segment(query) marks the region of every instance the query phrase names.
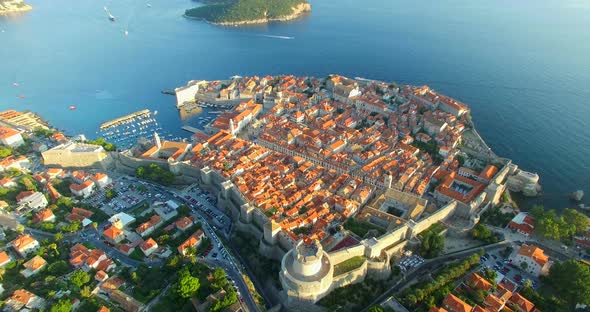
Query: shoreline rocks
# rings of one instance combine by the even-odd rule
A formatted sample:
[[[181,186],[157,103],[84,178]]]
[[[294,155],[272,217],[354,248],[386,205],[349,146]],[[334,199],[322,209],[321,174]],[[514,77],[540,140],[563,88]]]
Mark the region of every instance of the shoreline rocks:
[[[291,14],[274,18],[266,18],[262,19],[250,20],[235,22],[215,22],[207,20],[208,19],[194,17],[184,14],[184,17],[191,19],[202,20],[210,24],[218,26],[243,26],[250,25],[265,24],[271,22],[283,22],[293,20],[298,18],[307,13],[311,12],[311,4],[307,3],[302,3],[292,8],[292,12]]]

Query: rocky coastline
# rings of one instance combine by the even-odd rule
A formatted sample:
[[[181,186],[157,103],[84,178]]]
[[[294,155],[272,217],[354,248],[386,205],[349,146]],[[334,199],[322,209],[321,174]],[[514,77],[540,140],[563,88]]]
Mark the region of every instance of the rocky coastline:
[[[0,15],[6,15],[16,13],[26,12],[32,10],[32,6],[24,3],[22,0],[14,0],[10,1],[0,1]]]
[[[267,18],[251,20],[247,20],[235,22],[216,22],[212,21],[202,18],[193,17],[185,14],[184,17],[191,19],[202,20],[210,24],[218,26],[241,26],[261,24],[265,24],[271,22],[284,22],[297,19],[306,14],[311,12],[311,5],[308,3],[302,3],[292,8],[292,12],[291,14],[274,18]]]

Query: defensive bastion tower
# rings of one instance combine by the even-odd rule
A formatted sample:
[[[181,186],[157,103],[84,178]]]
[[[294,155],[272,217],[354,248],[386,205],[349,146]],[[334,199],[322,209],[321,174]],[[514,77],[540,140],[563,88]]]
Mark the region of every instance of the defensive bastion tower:
[[[328,255],[317,240],[306,239],[298,242],[297,246],[291,250],[283,257],[281,265],[280,280],[287,298],[287,304],[296,304],[300,302],[313,303],[319,300],[329,292],[332,284],[333,276],[333,266]]]

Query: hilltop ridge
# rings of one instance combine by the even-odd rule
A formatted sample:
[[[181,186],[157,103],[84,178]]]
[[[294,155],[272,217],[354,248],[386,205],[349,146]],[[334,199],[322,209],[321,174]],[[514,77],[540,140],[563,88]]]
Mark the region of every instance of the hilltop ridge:
[[[273,21],[287,21],[297,18],[303,14],[311,11],[311,5],[305,0],[270,0],[266,1],[262,0],[203,0],[204,5],[192,9],[186,10],[185,16],[189,18],[200,19],[213,24],[229,26],[236,25],[257,24],[261,24]]]

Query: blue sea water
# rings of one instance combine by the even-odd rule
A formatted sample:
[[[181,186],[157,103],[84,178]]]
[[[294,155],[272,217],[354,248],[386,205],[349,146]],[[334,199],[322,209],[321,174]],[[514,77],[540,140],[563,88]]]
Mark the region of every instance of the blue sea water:
[[[313,12],[308,16],[293,22],[253,27],[218,27],[182,18],[182,12],[196,4],[189,0],[110,0],[104,1],[28,0],[35,10],[18,16],[0,17],[0,109],[32,110],[39,113],[57,127],[71,133],[85,133],[92,137],[101,122],[144,108],[160,111],[158,118],[167,130],[181,136],[189,136],[179,128],[182,123],[194,124],[195,120],[181,121],[174,107],[174,97],[160,94],[161,90],[177,87],[192,79],[224,79],[233,75],[287,74],[324,76],[331,73],[430,86],[471,106],[478,131],[497,154],[511,158],[524,169],[540,173],[544,190],[543,202],[550,208],[560,208],[570,205],[566,193],[582,187],[590,198],[590,46],[590,2],[561,0],[485,1],[457,0],[439,1],[363,0],[312,0]],[[106,5],[117,19],[116,23],[109,22],[102,7]],[[78,106],[74,112],[67,109],[70,105]]]

